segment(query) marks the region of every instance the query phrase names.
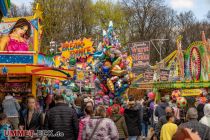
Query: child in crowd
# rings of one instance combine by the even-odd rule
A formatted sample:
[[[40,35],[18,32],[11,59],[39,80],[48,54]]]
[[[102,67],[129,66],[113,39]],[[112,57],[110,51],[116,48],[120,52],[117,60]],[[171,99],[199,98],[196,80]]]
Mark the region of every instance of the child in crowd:
[[[11,130],[10,127],[9,122],[8,124],[8,119],[6,115],[7,114],[1,113],[0,116],[0,140],[10,140],[10,138],[5,136],[5,135],[4,131]]]

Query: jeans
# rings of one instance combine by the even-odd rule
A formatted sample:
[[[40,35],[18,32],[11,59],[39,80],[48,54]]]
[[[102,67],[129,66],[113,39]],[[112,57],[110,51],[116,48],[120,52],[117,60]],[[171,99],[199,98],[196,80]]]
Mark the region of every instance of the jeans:
[[[129,135],[128,140],[137,140],[137,136],[130,136]]]
[[[148,129],[148,123],[144,121],[141,123],[141,125],[142,135],[146,137],[147,137]]]

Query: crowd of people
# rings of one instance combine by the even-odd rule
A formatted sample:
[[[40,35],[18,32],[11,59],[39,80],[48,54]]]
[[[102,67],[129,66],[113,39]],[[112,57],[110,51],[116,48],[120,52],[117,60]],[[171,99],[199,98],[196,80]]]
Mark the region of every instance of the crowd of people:
[[[45,137],[39,135],[35,135],[32,137],[26,137],[22,138],[16,137],[8,137],[4,136],[4,130],[34,130],[35,132],[41,130],[49,130],[54,132],[52,133],[60,132],[64,135],[57,136],[47,135],[46,139],[53,140],[135,140],[139,139],[152,140],[210,140],[210,98],[205,102],[197,104],[189,104],[184,108],[178,107],[173,99],[168,102],[164,96],[157,104],[154,100],[147,97],[140,99],[135,99],[134,96],[129,96],[128,101],[122,101],[120,97],[115,97],[113,103],[109,105],[101,104],[95,104],[94,97],[90,94],[79,95],[70,104],[66,102],[64,95],[60,94],[51,95],[51,100],[47,99],[48,104],[43,110],[38,103],[36,98],[32,96],[22,98],[22,102],[18,103],[16,99],[11,94],[7,94],[4,99],[1,105],[2,111],[0,115],[0,140],[13,139],[31,139],[35,140],[44,139]]]

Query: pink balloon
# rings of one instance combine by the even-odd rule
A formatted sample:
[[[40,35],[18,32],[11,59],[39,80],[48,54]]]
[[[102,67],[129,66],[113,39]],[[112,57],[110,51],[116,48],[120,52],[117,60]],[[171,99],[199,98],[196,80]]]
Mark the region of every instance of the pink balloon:
[[[55,80],[55,83],[58,84],[61,82],[59,80]]]
[[[155,99],[155,93],[153,92],[149,92],[148,95],[149,98],[151,99]]]

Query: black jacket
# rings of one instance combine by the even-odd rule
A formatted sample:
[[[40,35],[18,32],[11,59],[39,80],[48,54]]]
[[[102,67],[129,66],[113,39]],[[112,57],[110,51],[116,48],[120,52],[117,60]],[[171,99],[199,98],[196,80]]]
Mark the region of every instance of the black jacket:
[[[155,115],[159,118],[162,116],[165,116],[166,115],[165,110],[166,107],[169,106],[168,103],[164,103],[162,102],[160,103],[159,103],[155,111]]]
[[[45,119],[44,128],[47,130],[53,130],[53,133],[55,133],[59,131],[65,134],[64,135],[63,137],[48,137],[49,140],[76,140],[78,136],[78,121],[77,116],[75,111],[66,104],[62,103],[58,103],[54,106],[56,107],[51,108],[47,113]]]
[[[125,109],[124,114],[126,123],[128,130],[129,137],[130,136],[137,136],[141,135],[140,120],[141,116],[140,118],[140,112],[139,114],[140,110],[138,109]]]
[[[24,127],[24,129],[27,130],[41,130],[43,125],[42,126],[43,122],[42,124],[43,120],[43,117],[41,112],[35,110],[32,116],[32,118],[29,124],[28,123],[28,109],[26,109],[20,112],[20,121],[19,125],[25,126]]]

